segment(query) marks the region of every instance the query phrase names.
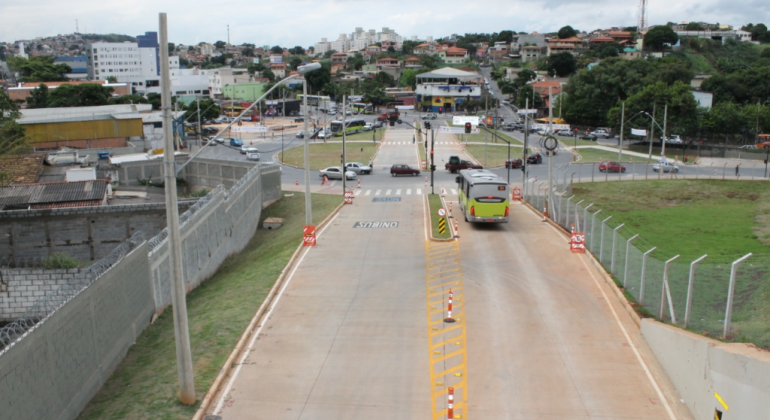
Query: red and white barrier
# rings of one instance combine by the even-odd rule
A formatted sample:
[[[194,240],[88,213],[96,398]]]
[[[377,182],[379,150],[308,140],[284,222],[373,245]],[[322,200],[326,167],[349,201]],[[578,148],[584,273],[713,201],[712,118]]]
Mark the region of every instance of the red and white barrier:
[[[451,218],[452,218],[452,202],[448,202],[448,217]]]
[[[330,181],[328,179],[326,175],[324,175],[322,179],[322,181],[321,185],[330,185]]]
[[[295,182],[295,186],[299,186],[299,182],[297,179]]]
[[[358,188],[361,188],[361,181],[359,177],[357,181],[358,185],[357,184]]]
[[[427,188],[428,184],[428,177],[426,174],[425,179],[425,185]]]
[[[544,205],[543,213],[543,217],[542,222],[546,222],[547,220],[547,204]]]
[[[447,403],[447,419],[449,420],[453,420],[454,418],[454,390],[453,386],[448,388]]]
[[[444,320],[444,322],[448,323],[452,323],[456,321],[452,318],[453,293],[451,288],[450,290],[449,288],[449,295],[447,311],[447,316]]]
[[[443,185],[442,184],[441,191],[441,197],[446,196],[446,191]]]
[[[456,219],[454,222],[454,234],[455,238],[459,238],[458,227],[458,223]]]

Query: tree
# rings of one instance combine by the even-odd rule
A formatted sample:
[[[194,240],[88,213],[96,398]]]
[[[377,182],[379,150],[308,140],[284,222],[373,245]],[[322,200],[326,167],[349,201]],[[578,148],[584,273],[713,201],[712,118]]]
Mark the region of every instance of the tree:
[[[198,101],[193,101],[183,108],[186,111],[183,117],[185,121],[198,122],[198,111],[199,109],[201,114],[200,116],[201,122],[219,117],[220,113],[220,109],[216,102],[212,99],[205,99]]]
[[[414,69],[405,69],[402,73],[399,81],[399,85],[403,87],[411,87],[413,90],[416,89],[416,76],[418,73],[418,71]]]
[[[401,50],[402,54],[407,55],[412,55],[414,52],[414,47],[416,47],[420,43],[416,41],[403,41]]]
[[[118,81],[117,77],[115,76],[108,76],[106,80],[107,80],[108,83],[117,83]]]
[[[248,73],[253,77],[256,73],[261,72],[266,68],[263,63],[250,63],[247,68]]]
[[[548,59],[548,71],[551,76],[556,75],[560,77],[565,77],[574,73],[577,69],[577,63],[574,56],[568,52],[562,52],[560,53],[552,54]]]
[[[381,105],[385,104],[388,100],[385,90],[380,84],[373,80],[366,80],[361,84],[360,88],[360,92],[362,93],[364,102],[368,102],[377,105]]]
[[[644,46],[656,51],[663,51],[665,45],[673,45],[679,40],[678,36],[670,26],[653,26],[644,36]]]
[[[161,95],[157,93],[148,93],[147,95],[147,99],[148,103],[152,104],[152,109],[155,110],[159,110],[161,107]]]
[[[687,24],[685,29],[688,31],[700,31],[704,30],[703,26],[696,22],[691,22]]]
[[[26,98],[27,108],[47,108],[49,99],[49,90],[47,85],[41,83],[37,88],[32,91],[30,95]]]
[[[664,113],[663,105],[667,103],[667,132],[685,135],[696,133],[700,124],[698,108],[688,83],[675,82],[672,86],[660,81],[646,87],[628,98],[625,102],[625,116],[633,115],[641,111],[652,112],[654,104],[657,104],[655,118],[659,123],[663,121]],[[620,105],[616,104],[608,113],[608,119],[612,126],[619,129],[621,112]]]
[[[49,93],[49,107],[70,107],[99,106],[107,104],[114,89],[97,84],[91,83],[76,85],[62,84]]]
[[[615,42],[610,42],[597,46],[595,49],[597,56],[602,59],[612,57],[618,57],[620,52],[622,51],[622,46]]]
[[[274,82],[276,79],[276,77],[274,73],[271,69],[267,69],[267,68],[263,70],[262,71],[262,77],[267,78],[270,82]]]
[[[535,72],[529,69],[523,69],[517,73],[517,77],[513,82],[515,88],[519,88],[525,85],[530,81],[535,80],[537,76]]]
[[[227,44],[223,41],[219,40],[221,41],[216,41],[214,44],[215,47],[220,50],[225,48]]]
[[[331,75],[330,64],[327,62],[321,62],[322,67],[320,69],[306,73],[304,76],[309,88],[316,92],[320,91],[327,82],[328,84],[331,80]]]
[[[296,69],[297,69],[298,66],[302,65],[303,61],[300,57],[296,56],[294,56],[290,58],[288,63],[291,68]]]
[[[254,49],[252,48],[243,48],[241,51],[242,56],[245,57],[253,57],[254,55]]]
[[[394,87],[396,84],[394,77],[388,73],[381,71],[375,75],[374,81],[385,87]]]
[[[270,52],[274,54],[282,54],[283,52],[283,48],[277,45],[272,47],[271,46]]]
[[[511,43],[513,40],[514,33],[512,31],[508,30],[504,30],[494,36],[494,41],[492,42],[500,42]]]
[[[300,46],[296,46],[288,50],[289,52],[290,53],[294,55],[305,55],[306,53],[305,49]]]
[[[169,42],[168,45],[168,54],[173,56],[176,48],[175,43]]]
[[[388,53],[395,53],[396,51],[395,49],[392,45],[388,47],[387,50]]]
[[[539,93],[535,92],[534,88],[530,85],[526,85],[519,89],[516,104],[517,108],[526,109],[527,104],[527,100],[529,100],[529,109],[543,107],[545,103],[542,97]]]
[[[64,64],[53,64],[54,58],[43,56],[35,56],[28,59],[20,57],[9,57],[7,63],[11,72],[18,72],[21,76],[22,81],[27,82],[36,82],[63,81],[67,80],[66,74],[72,71],[68,65]]]
[[[0,90],[0,156],[27,150],[29,147],[26,143],[25,132],[25,128],[16,122],[21,115],[18,107],[3,90]]]
[[[109,99],[109,104],[144,104],[149,103],[147,98],[140,95],[133,94],[129,95],[125,95],[117,97],[113,97]]]
[[[425,54],[420,56],[420,62],[423,67],[429,70],[437,69],[438,65],[438,58],[433,56],[427,55],[426,56]]]
[[[561,39],[565,39],[570,38],[577,35],[577,31],[572,27],[568,25],[559,29],[558,34],[558,38]]]

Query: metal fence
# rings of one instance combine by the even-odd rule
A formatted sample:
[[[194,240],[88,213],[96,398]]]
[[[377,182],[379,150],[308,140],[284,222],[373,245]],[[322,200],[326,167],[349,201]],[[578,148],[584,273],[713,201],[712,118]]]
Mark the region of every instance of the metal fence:
[[[137,232],[130,238],[118,246],[108,255],[83,270],[68,284],[59,288],[42,298],[21,317],[0,329],[0,354],[2,354],[5,348],[13,343],[38,323],[45,319],[88,287],[105,272],[145,241],[142,232]]]
[[[584,232],[586,249],[602,264],[618,285],[634,298],[635,304],[644,309],[649,315],[704,335],[755,344],[766,347],[770,346],[770,254],[723,256],[693,255],[665,255],[617,218],[607,214],[592,204],[575,198],[571,193],[571,183],[566,182],[553,185],[553,208],[548,211],[549,217],[568,232],[574,224],[577,232]],[[544,210],[548,199],[549,188],[547,183],[530,177],[524,185],[523,198],[539,211]]]

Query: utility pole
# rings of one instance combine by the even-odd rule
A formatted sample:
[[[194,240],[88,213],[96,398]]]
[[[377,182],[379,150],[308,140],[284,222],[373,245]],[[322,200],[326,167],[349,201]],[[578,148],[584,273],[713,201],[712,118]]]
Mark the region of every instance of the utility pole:
[[[664,107],[664,123],[663,130],[662,143],[661,156],[665,156],[665,148],[667,136],[667,104],[665,104]]]
[[[548,200],[548,209],[547,213],[549,218],[553,219],[553,192],[554,188],[553,183],[553,169],[554,151],[547,151],[548,159],[549,163],[548,174],[548,183],[549,187]],[[552,88],[553,87],[549,86],[549,131],[548,135],[551,136],[553,132],[552,127],[552,113],[553,107],[552,92]]]
[[[202,130],[201,119],[200,106],[199,101],[200,97],[196,95],[196,102],[198,121],[198,135],[200,143],[201,146],[202,144]]]
[[[343,95],[342,122],[342,152],[341,156],[342,170],[342,183],[343,197],[346,189],[346,165],[345,167],[346,159],[346,118],[347,104],[346,97],[347,96]]]
[[[167,24],[167,13],[160,13],[159,18],[161,49],[161,77],[163,120],[165,200],[168,232],[169,260],[170,277],[172,284],[171,289],[175,335],[180,401],[183,405],[191,405],[195,403],[194,373],[191,352],[188,320],[186,302],[186,290],[183,277],[182,265],[181,244],[177,198],[176,177],[172,128],[170,77],[169,64]]]
[[[434,150],[435,136],[435,132],[432,128],[431,131],[431,144],[430,157],[431,187],[431,195],[435,194],[434,189],[434,175],[435,169],[434,171],[435,166],[434,159]]]
[[[654,136],[654,127],[655,121],[654,121],[656,110],[656,103],[654,103],[653,108],[653,112],[651,118],[652,122],[651,123],[651,128],[649,138],[649,146],[648,159],[650,159],[651,161],[652,155],[652,147]]]
[[[523,146],[522,167],[522,180],[524,192],[526,193],[527,180],[526,179],[527,156],[528,136],[529,132],[528,121],[528,111],[529,99],[525,97],[525,108],[524,131],[524,142]]]
[[[621,102],[621,128],[619,138],[618,157],[618,161],[622,166],[622,150],[624,131],[624,124],[625,120],[624,115],[625,102]]]

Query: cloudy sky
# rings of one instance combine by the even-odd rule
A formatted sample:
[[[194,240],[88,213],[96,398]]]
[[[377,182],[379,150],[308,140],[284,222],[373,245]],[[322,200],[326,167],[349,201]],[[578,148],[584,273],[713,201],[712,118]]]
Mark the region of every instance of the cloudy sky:
[[[130,1],[56,0],[1,0],[0,5],[0,41],[9,42],[75,32],[77,22],[81,33],[116,33],[134,36],[158,29],[158,13],[168,13],[170,41],[179,44],[195,44],[202,41],[228,40],[227,24],[230,28],[230,40],[232,44],[251,43],[258,45],[310,46],[324,37],[333,42],[342,33],[350,34],[357,27],[380,30],[387,26],[406,38],[417,35],[420,40],[432,35],[436,38],[453,34],[498,32],[504,30],[550,32],[568,24],[582,31],[615,26],[636,26],[639,0],[585,0],[581,1],[549,0],[530,2],[511,0],[464,1],[456,0],[425,1],[415,0],[284,0],[264,1],[134,0]],[[747,23],[758,23],[757,17],[770,25],[770,2],[765,0],[734,1],[730,0],[648,0],[649,22],[654,25],[669,22],[696,21],[717,22],[740,26]]]

